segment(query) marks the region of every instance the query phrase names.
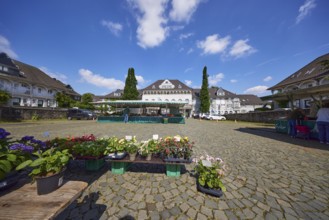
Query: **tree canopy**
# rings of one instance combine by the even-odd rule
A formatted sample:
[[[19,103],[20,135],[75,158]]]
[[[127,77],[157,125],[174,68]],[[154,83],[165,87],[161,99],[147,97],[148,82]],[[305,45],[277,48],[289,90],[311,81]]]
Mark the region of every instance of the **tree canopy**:
[[[10,100],[11,96],[7,91],[1,90],[0,91],[0,105],[6,104],[6,103]]]

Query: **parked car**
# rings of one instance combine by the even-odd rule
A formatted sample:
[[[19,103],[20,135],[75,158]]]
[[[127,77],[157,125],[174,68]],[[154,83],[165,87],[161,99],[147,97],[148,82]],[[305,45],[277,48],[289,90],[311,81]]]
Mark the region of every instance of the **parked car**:
[[[214,115],[208,115],[206,118],[206,119],[211,120],[225,120],[227,119],[223,116],[216,114],[212,114]]]
[[[67,116],[68,120],[76,119],[78,120],[85,119],[89,120],[93,120],[97,118],[97,115],[91,111],[90,110],[82,109],[77,109],[73,108],[75,109],[69,109],[68,112]]]
[[[207,119],[207,117],[211,114],[207,113],[201,113],[200,116],[201,119]]]

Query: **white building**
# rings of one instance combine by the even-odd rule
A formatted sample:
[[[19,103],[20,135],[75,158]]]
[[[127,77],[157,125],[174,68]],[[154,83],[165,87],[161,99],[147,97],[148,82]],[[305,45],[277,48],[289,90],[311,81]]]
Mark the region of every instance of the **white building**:
[[[63,92],[71,97],[76,100],[80,100],[81,96],[72,89],[71,86],[63,84],[62,82],[54,78],[52,78],[38,68],[32,66],[10,58],[6,53],[0,53],[0,90],[6,91],[10,94],[12,98],[7,104],[7,106],[19,106],[42,107],[57,107],[57,103],[55,99],[56,92]]]

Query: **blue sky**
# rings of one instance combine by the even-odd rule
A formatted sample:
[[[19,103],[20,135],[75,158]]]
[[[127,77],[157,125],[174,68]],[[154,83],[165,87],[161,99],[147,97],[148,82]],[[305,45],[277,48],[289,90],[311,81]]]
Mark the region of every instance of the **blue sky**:
[[[8,53],[12,58],[37,67],[54,77],[70,85],[78,92],[82,94],[90,92],[96,95],[105,95],[114,90],[123,88],[128,69],[133,66],[138,82],[138,88],[144,88],[159,79],[178,79],[193,88],[201,88],[203,67],[207,66],[210,85],[217,86],[238,94],[254,94],[260,96],[271,94],[266,89],[282,80],[319,56],[329,52],[328,0],[171,0],[55,0],[46,1],[42,0],[0,0],[2,10],[0,14],[0,51]]]

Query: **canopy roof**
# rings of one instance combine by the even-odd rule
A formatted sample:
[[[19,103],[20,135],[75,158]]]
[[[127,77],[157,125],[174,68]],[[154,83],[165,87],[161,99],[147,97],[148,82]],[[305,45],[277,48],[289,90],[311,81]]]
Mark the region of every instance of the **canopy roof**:
[[[105,104],[116,107],[130,107],[134,108],[149,107],[164,107],[168,108],[173,107],[175,108],[184,107],[184,105],[188,104],[187,102],[175,101],[151,101],[133,100],[115,100],[111,101],[105,101],[91,102],[94,104]]]

